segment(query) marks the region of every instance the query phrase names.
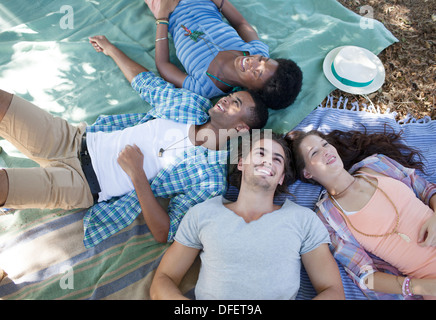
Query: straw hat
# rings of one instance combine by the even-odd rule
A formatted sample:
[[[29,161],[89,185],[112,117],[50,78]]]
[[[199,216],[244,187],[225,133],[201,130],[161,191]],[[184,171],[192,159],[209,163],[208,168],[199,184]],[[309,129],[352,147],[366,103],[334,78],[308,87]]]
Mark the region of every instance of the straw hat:
[[[367,49],[355,46],[342,46],[334,49],[329,52],[324,59],[323,68],[325,76],[334,86],[343,91],[354,94],[368,94],[377,90],[383,85],[385,78],[385,71],[382,63],[378,57]]]

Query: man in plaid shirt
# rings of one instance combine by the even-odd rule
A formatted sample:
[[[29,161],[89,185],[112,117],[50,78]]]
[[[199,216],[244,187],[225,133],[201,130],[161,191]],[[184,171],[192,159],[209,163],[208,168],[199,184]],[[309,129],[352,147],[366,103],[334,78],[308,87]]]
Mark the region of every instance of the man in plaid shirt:
[[[147,113],[99,117],[94,125],[81,124],[75,127],[62,119],[55,117],[21,98],[0,90],[0,135],[12,143],[24,154],[38,163],[41,167],[29,168],[8,168],[0,171],[0,203],[7,208],[89,208],[84,217],[84,244],[88,249],[127,226],[142,212],[146,222],[156,240],[162,242],[171,241],[183,216],[190,207],[207,199],[223,193],[226,188],[227,140],[264,126],[269,116],[265,107],[253,93],[244,91],[234,93],[221,99],[213,106],[209,100],[184,89],[178,89],[130,59],[103,36],[95,37],[91,42],[98,51],[102,51],[114,60],[133,87],[153,108]],[[162,207],[157,198],[170,199],[167,211]]]

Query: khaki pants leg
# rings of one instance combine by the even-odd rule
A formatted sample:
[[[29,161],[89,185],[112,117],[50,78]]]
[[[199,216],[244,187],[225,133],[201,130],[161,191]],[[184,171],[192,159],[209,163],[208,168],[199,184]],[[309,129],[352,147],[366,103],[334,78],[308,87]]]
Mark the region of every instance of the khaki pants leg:
[[[13,144],[25,155],[39,164],[41,168],[11,168],[5,169],[9,179],[9,190],[7,199],[4,207],[20,209],[25,208],[62,208],[66,209],[90,207],[94,202],[87,182],[82,170],[78,155],[81,147],[81,139],[86,127],[84,123],[77,127],[70,124],[65,120],[54,116],[21,98],[14,96],[8,111],[0,124],[0,136],[6,139]]]

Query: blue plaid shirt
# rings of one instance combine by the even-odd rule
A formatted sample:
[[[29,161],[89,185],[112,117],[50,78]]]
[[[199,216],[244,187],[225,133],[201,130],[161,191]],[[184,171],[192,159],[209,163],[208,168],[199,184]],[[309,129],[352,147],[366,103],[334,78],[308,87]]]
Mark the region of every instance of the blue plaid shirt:
[[[170,198],[168,212],[170,219],[170,227],[167,241],[172,241],[181,220],[189,208],[207,199],[224,193],[226,188],[227,163],[228,151],[215,151],[199,146],[187,149],[175,164],[161,170],[149,183],[155,197]],[[87,127],[87,132],[109,132],[140,124],[155,118],[167,119],[189,124],[203,124],[209,120],[208,110],[213,106],[208,99],[184,89],[177,89],[171,84],[156,76],[151,72],[145,72],[136,76],[132,82],[132,86],[142,98],[154,107],[147,113],[104,116],[100,116],[93,125]],[[84,219],[84,244],[86,248],[92,247],[131,224],[142,211],[135,190],[123,196],[95,204],[86,213]]]

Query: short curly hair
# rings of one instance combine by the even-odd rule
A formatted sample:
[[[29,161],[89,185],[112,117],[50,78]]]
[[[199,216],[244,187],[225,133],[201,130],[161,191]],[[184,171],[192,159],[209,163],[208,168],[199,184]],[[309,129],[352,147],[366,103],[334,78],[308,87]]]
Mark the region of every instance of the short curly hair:
[[[263,88],[258,90],[259,94],[269,108],[276,110],[285,108],[293,104],[299,93],[301,91],[303,75],[301,70],[297,64],[293,60],[287,59],[275,59],[278,63],[277,69],[273,76],[268,80]]]
[[[256,91],[252,90],[246,90],[251,96],[254,102],[254,106],[250,109],[250,115],[248,119],[246,119],[246,124],[250,127],[250,131],[254,129],[262,129],[266,124],[268,120],[269,116],[268,109],[264,101],[260,95]]]

